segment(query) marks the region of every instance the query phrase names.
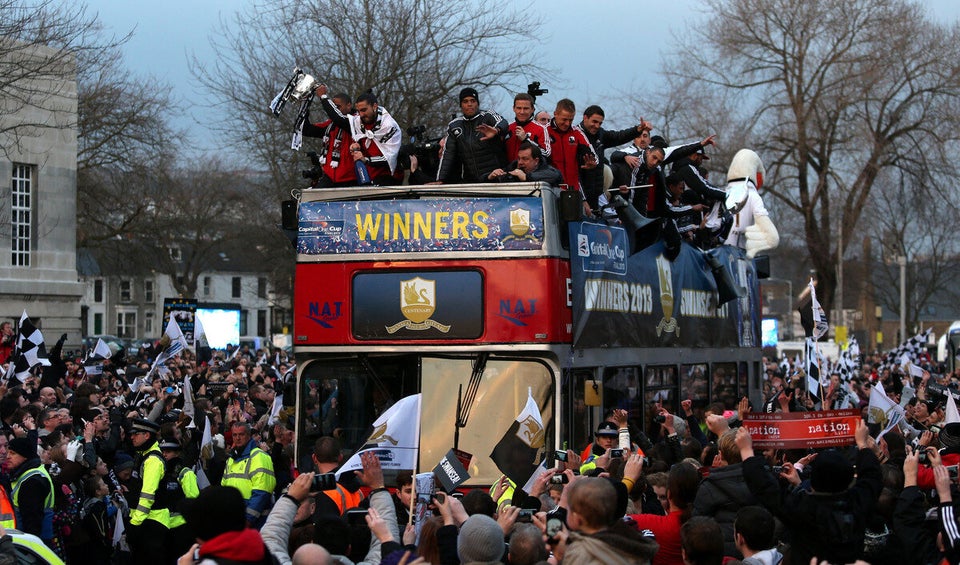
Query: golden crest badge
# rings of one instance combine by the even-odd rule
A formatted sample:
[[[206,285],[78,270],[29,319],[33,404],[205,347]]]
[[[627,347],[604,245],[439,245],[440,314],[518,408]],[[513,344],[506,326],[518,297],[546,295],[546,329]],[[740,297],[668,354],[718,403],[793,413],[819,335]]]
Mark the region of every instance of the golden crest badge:
[[[522,208],[518,208],[510,211],[510,227],[511,231],[516,237],[521,238],[525,236],[530,230],[530,211]]]
[[[520,424],[517,434],[518,438],[528,446],[534,449],[539,449],[545,445],[545,433],[541,424],[533,416],[527,416]]]
[[[388,442],[395,446],[398,445],[398,441],[389,435],[387,434],[388,423],[384,423],[375,428],[367,442],[367,444],[379,444],[384,442]]]
[[[415,323],[422,323],[432,315],[436,308],[436,281],[416,277],[409,280],[401,281],[401,311],[406,318]]]
[[[393,334],[401,329],[416,330],[425,330],[433,328],[445,333],[449,331],[450,326],[441,324],[431,319],[437,307],[436,290],[436,281],[417,277],[400,281],[400,311],[406,319],[386,328],[388,333]]]

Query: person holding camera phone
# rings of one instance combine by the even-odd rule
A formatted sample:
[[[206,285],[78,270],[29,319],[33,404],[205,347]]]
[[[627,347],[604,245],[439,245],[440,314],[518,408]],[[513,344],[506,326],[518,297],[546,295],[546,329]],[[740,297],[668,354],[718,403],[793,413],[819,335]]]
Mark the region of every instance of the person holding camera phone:
[[[926,431],[921,437],[921,443],[927,455],[931,453],[937,456],[944,466],[956,468],[960,463],[960,423],[953,422],[945,425],[938,435]],[[923,490],[928,491],[935,488],[935,478],[932,466],[922,465],[917,469],[917,484]],[[934,441],[938,441],[940,445],[939,452],[935,446],[929,445]]]
[[[547,542],[555,557],[565,565],[578,565],[592,563],[646,564],[651,562],[658,549],[658,543],[623,521],[618,514],[616,489],[608,478],[580,477],[571,481],[564,494],[568,505],[563,519],[561,513],[547,515],[544,525]]]
[[[322,474],[304,473],[292,482],[286,493],[279,498],[262,529],[262,535],[265,543],[279,563],[324,563],[317,558],[324,553],[329,554],[325,549],[311,543],[297,548],[289,547],[290,531],[297,517],[301,515],[301,506],[313,498],[324,498],[321,494],[332,478]],[[382,555],[387,555],[401,548],[398,542],[399,532],[391,496],[384,486],[383,475],[378,456],[369,452],[361,455],[362,471],[355,471],[356,475],[371,490],[369,510],[358,513],[371,531],[371,542],[363,563],[379,563]],[[342,562],[342,556],[334,556],[335,562]],[[293,550],[292,558],[288,550]]]
[[[511,162],[505,169],[497,168],[489,174],[488,180],[496,182],[531,182],[535,181],[544,182],[554,186],[558,185],[563,181],[559,171],[549,164],[543,155],[540,147],[533,143],[524,141],[519,147],[517,160]]]

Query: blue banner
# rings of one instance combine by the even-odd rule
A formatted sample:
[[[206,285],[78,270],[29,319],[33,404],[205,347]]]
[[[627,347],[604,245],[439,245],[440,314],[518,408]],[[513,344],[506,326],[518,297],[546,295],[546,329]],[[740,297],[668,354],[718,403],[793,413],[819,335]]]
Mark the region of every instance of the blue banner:
[[[297,250],[301,254],[388,253],[444,251],[484,251],[541,249],[544,237],[542,204],[539,198],[489,198],[331,202],[308,202],[300,204]]]
[[[661,240],[629,257],[622,229],[601,224],[570,223],[572,255],[571,274],[573,282],[574,342],[575,347],[760,347],[759,292],[754,265],[739,248],[724,246],[710,251],[730,272],[736,285],[742,289],[742,297],[718,306],[717,284],[702,251],[684,242],[677,257],[672,262],[664,256],[664,245]]]

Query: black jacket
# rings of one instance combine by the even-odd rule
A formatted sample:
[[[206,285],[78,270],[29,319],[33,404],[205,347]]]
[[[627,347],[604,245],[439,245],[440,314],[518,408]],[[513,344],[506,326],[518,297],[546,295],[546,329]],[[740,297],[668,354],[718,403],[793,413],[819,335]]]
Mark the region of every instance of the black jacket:
[[[713,517],[720,526],[724,537],[724,555],[731,556],[739,556],[734,540],[734,524],[738,510],[742,507],[760,504],[750,491],[743,474],[742,462],[712,469],[709,474],[700,485],[694,501],[693,515]]]
[[[636,138],[639,134],[636,126],[616,131],[600,128],[596,135],[591,135],[586,129],[581,121],[580,127],[595,151],[599,160],[598,167],[591,169],[582,169],[580,176],[582,189],[591,208],[597,208],[597,201],[603,189],[603,165],[610,163],[605,156],[605,148],[621,145]]]
[[[490,173],[496,169],[503,168],[506,163],[506,154],[503,140],[509,126],[504,118],[497,113],[481,110],[471,118],[461,116],[451,121],[448,125],[445,145],[436,180],[443,182],[450,182],[462,173],[461,180],[465,183],[473,183],[486,182]],[[488,140],[481,140],[481,134],[475,129],[482,124],[493,126],[498,130],[498,135]]]
[[[859,449],[856,458],[857,478],[853,486],[841,493],[816,493],[787,485],[781,488],[780,483],[761,455],[752,457],[743,462],[743,473],[750,490],[764,506],[780,519],[792,535],[790,563],[808,565],[813,556],[831,563],[852,563],[863,554],[867,515],[872,513],[883,485],[880,465],[874,453],[868,449]]]

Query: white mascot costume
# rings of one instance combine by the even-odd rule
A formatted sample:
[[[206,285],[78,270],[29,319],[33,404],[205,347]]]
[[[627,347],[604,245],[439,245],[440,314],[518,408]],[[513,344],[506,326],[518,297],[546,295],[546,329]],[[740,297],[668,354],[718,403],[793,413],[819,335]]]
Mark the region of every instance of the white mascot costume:
[[[735,155],[728,170],[727,179],[727,197],[725,205],[734,215],[734,224],[724,244],[745,248],[747,258],[753,258],[758,252],[776,248],[779,243],[779,234],[771,220],[757,189],[762,187],[765,170],[761,159],[753,150],[741,149]]]

